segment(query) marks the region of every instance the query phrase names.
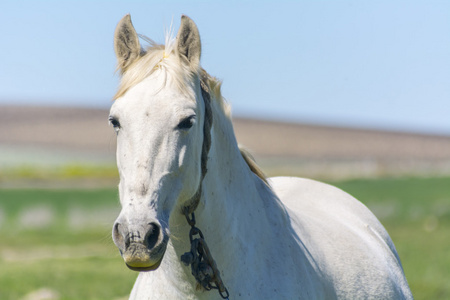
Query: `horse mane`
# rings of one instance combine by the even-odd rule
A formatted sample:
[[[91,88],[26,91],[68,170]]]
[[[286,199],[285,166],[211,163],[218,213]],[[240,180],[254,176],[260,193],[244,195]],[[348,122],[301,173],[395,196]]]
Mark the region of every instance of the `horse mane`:
[[[210,94],[219,106],[226,117],[231,121],[230,109],[221,92],[221,81],[215,77],[210,75],[202,68],[195,70],[180,63],[178,58],[174,54],[175,39],[170,37],[170,33],[166,33],[165,41],[166,45],[158,44],[149,38],[142,35],[138,35],[150,45],[146,49],[142,49],[139,58],[134,61],[125,71],[121,73],[121,78],[119,87],[113,99],[116,99],[122,96],[131,88],[149,76],[155,71],[159,69],[163,69],[167,72],[171,73],[180,91],[184,91],[189,79],[196,77],[203,81],[207,86]],[[252,172],[266,183],[267,183],[266,177],[249,151],[239,145],[240,153]]]
[[[219,104],[223,112],[230,121],[231,117],[229,106],[226,102],[221,93],[221,84],[222,84],[220,80],[210,75],[202,68],[202,77],[204,81],[207,85],[209,89],[210,93],[212,93],[214,98]],[[268,183],[266,177],[262,170],[256,162],[256,161],[249,151],[243,146],[239,144],[239,149],[242,156],[244,160],[247,164],[252,172],[265,182],[267,185]]]
[[[254,158],[249,151],[245,148],[241,146],[239,146],[240,153],[252,172],[265,182],[267,184],[268,184],[267,179],[265,175],[262,170],[256,162]]]
[[[175,54],[175,38],[171,37],[171,32],[166,32],[165,45],[159,44],[144,35],[139,35],[148,45],[145,49],[141,48],[139,57],[135,60],[123,71],[118,65],[116,72],[118,69],[121,73],[121,78],[118,90],[112,99],[116,99],[122,96],[131,88],[149,76],[158,69],[163,69],[167,72],[171,73],[177,84],[180,91],[186,90],[187,78],[188,78],[195,74],[195,71],[180,63]]]

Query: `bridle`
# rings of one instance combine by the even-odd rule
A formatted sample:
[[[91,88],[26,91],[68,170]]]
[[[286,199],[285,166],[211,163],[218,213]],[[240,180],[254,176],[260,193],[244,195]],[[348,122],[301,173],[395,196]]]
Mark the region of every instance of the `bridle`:
[[[203,180],[206,175],[207,171],[207,163],[209,150],[211,146],[211,130],[213,119],[212,111],[211,106],[211,98],[209,88],[207,84],[208,76],[205,70],[202,70],[202,74],[200,82],[202,97],[204,101],[205,111],[205,116],[203,130],[203,141],[201,157],[201,175],[199,187],[193,197],[189,200],[187,205],[183,207],[183,214],[188,215],[193,213],[197,207],[200,201],[202,190],[202,184]]]
[[[223,299],[229,299],[229,293],[222,280],[219,271],[207,245],[203,234],[200,229],[195,226],[196,223],[194,211],[198,206],[201,197],[203,180],[207,172],[207,163],[209,150],[211,146],[211,130],[213,118],[211,107],[211,96],[207,83],[209,75],[202,68],[200,82],[202,97],[204,101],[205,109],[205,117],[203,131],[203,142],[201,158],[201,175],[199,187],[193,197],[189,200],[187,205],[182,208],[182,212],[185,216],[188,223],[191,227],[189,237],[191,248],[189,252],[184,253],[181,257],[181,261],[187,266],[191,265],[191,273],[199,284],[206,290],[217,289],[220,295]],[[198,235],[198,238],[193,237]]]

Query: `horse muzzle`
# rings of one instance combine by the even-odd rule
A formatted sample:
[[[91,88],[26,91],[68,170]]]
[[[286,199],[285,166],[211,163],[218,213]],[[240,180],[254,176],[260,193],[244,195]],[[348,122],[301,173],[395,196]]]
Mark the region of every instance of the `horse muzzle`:
[[[113,240],[119,249],[124,261],[128,268],[135,271],[147,271],[156,270],[160,265],[166,250],[168,240],[168,236],[162,232],[160,225],[155,222],[149,223],[144,226],[133,226],[122,223],[116,222],[113,231]]]
[[[140,243],[131,243],[122,256],[128,268],[135,271],[147,271],[156,270],[159,266],[165,253],[166,245],[162,243],[156,247],[150,250],[144,245]]]

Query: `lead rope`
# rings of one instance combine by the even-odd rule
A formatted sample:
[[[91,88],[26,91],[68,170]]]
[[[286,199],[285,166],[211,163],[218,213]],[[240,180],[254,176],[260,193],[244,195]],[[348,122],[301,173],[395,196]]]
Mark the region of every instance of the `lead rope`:
[[[205,105],[204,140],[202,150],[201,169],[202,173],[199,187],[196,193],[190,201],[188,205],[181,210],[185,216],[188,223],[191,227],[189,235],[191,250],[185,253],[181,256],[181,261],[187,266],[191,265],[191,273],[199,284],[206,290],[217,289],[221,297],[229,300],[229,294],[220,276],[220,273],[205,241],[204,236],[200,229],[195,226],[196,222],[194,212],[200,201],[202,187],[202,183],[207,171],[206,167],[208,154],[211,143],[211,137],[210,132],[212,124],[212,113],[210,103],[211,100],[207,83],[209,75],[202,69],[201,79],[200,82],[202,95]],[[197,234],[200,237],[194,238]],[[192,216],[190,219],[189,214]]]
[[[191,246],[191,251],[184,253],[181,257],[181,261],[187,266],[191,265],[191,272],[197,281],[205,290],[209,291],[216,288],[222,298],[229,300],[229,293],[220,276],[220,273],[207,245],[203,234],[200,229],[195,226],[195,216],[193,212],[190,219],[188,214],[185,215],[187,221],[191,227],[189,235]],[[194,239],[195,234],[200,237]]]

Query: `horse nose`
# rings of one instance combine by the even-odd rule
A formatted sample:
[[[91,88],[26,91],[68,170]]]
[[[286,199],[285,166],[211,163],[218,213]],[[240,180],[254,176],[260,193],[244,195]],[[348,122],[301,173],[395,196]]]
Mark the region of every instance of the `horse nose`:
[[[164,231],[160,223],[154,219],[149,222],[143,218],[130,220],[123,216],[120,216],[114,225],[112,234],[114,242],[118,248],[125,263],[130,270],[141,271],[149,271],[157,269],[161,263],[168,243],[168,236]]]
[[[155,223],[149,223],[150,228],[147,232],[146,236],[145,237],[145,242],[147,246],[149,249],[153,249],[156,245],[159,239],[161,232],[161,226]]]
[[[121,253],[125,252],[131,244],[142,244],[150,250],[154,248],[157,244],[160,239],[161,231],[161,226],[156,222],[151,222],[144,225],[132,225],[125,222],[121,222],[117,221],[114,225],[113,230],[113,240],[116,245],[119,249]]]

